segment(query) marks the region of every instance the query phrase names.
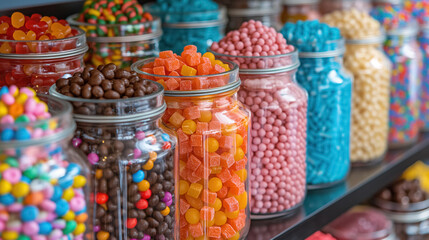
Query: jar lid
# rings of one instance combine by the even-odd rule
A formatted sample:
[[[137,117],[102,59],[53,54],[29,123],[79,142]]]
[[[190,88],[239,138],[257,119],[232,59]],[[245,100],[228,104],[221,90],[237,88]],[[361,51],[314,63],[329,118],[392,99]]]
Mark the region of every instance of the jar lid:
[[[270,66],[268,68],[264,68],[250,69],[241,67],[242,65],[240,63],[239,74],[252,74],[256,75],[261,74],[272,74],[285,72],[297,69],[300,65],[298,54],[298,50],[296,49],[289,53],[277,55],[265,56],[237,56],[218,53],[210,49],[207,50],[212,53],[219,58],[226,59],[233,62],[238,62],[249,63],[258,61],[262,62],[264,66]],[[268,65],[272,62],[273,67]]]
[[[283,4],[288,5],[300,5],[313,4],[317,4],[321,1],[319,0],[283,0]]]
[[[77,108],[83,105],[91,105],[95,108],[104,107],[109,107],[116,110],[116,115],[85,115],[77,113],[76,109],[74,110],[73,116],[76,122],[101,123],[122,123],[152,118],[163,114],[166,108],[165,102],[163,98],[164,89],[162,85],[156,82],[148,80],[157,90],[151,94],[140,97],[135,97],[123,99],[87,99],[67,96],[62,94],[57,91],[56,85],[51,86],[49,90],[50,95],[60,99],[71,103],[73,107]]]
[[[76,30],[80,33],[78,35],[62,39],[44,40],[21,41],[13,40],[0,39],[0,45],[7,43],[7,44],[12,45],[16,45],[17,43],[21,43],[29,45],[33,45],[36,47],[46,47],[44,46],[54,47],[59,46],[64,48],[65,45],[69,45],[70,49],[66,50],[62,50],[49,52],[33,53],[25,53],[21,54],[17,53],[0,53],[0,58],[7,59],[31,59],[38,60],[55,59],[64,58],[68,57],[75,56],[86,53],[88,49],[86,42],[85,32],[78,28],[72,28]]]
[[[405,3],[404,2],[404,0],[373,0],[373,3],[384,3],[396,5]]]
[[[405,205],[389,201],[384,200],[379,198],[373,199],[373,204],[382,210],[383,210],[386,215],[391,219],[396,222],[407,223],[419,222],[424,220],[429,219],[429,199],[420,202],[412,203]]]
[[[50,118],[27,123],[23,122],[10,124],[1,124],[0,129],[7,129],[5,128],[15,129],[33,127],[48,125],[47,126],[53,125],[56,126],[55,133],[39,138],[26,140],[0,141],[0,151],[4,150],[18,147],[22,148],[31,146],[35,146],[44,145],[55,142],[58,142],[69,137],[71,138],[76,128],[76,125],[72,118],[71,112],[72,108],[71,104],[65,101],[60,100],[51,96],[43,94],[37,94],[38,98],[47,104],[49,111],[51,114]]]
[[[335,40],[332,40],[324,42],[324,46],[327,46],[328,51],[324,51],[304,52],[299,51],[299,58],[324,58],[335,57],[343,55],[345,52],[345,46],[344,44],[345,42],[343,38]]]
[[[223,86],[205,89],[197,90],[186,91],[166,90],[165,91],[164,95],[170,97],[182,97],[201,96],[212,95],[227,92],[235,89],[240,86],[241,82],[238,76],[238,65],[234,62],[222,59],[223,62],[228,64],[231,70],[222,73],[206,75],[188,76],[168,76],[152,74],[147,73],[142,71],[141,67],[148,63],[153,62],[156,58],[150,58],[146,59],[140,60],[131,65],[131,69],[141,75],[141,77],[148,79],[149,78],[169,78],[185,80],[192,80],[198,78],[202,78],[210,80],[211,78],[215,79],[223,76],[225,82],[227,79],[227,84]]]
[[[190,29],[195,29],[212,27],[225,26],[227,22],[227,20],[226,19],[222,19],[221,20],[207,21],[197,22],[193,22],[173,23],[165,23],[164,22],[163,27],[167,28],[171,28]]]
[[[274,8],[269,8],[263,9],[265,8],[255,9],[250,9],[252,8],[246,9],[228,9],[228,15],[234,17],[246,17],[265,16],[269,16],[278,14],[282,11],[280,7],[272,7]]]

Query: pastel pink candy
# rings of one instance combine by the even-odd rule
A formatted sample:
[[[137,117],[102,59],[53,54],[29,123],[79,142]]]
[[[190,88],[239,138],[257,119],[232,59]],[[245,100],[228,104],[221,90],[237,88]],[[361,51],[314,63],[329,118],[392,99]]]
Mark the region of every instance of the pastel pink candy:
[[[20,180],[22,175],[20,170],[16,168],[11,168],[4,170],[2,174],[2,178],[3,178],[13,184],[18,183]]]
[[[10,205],[7,208],[8,211],[11,212],[15,213],[19,212],[23,209],[23,205],[20,203],[14,203]]]
[[[2,221],[0,221],[0,232],[4,231],[5,229],[5,223]]]
[[[80,211],[84,208],[86,204],[84,199],[79,197],[75,197],[70,200],[70,209],[75,212],[79,212]]]
[[[40,207],[44,210],[50,212],[55,211],[56,207],[56,206],[55,202],[48,200],[43,200]]]
[[[57,240],[61,239],[61,238],[63,235],[62,231],[58,229],[54,229],[49,235],[49,238],[47,239],[52,240]]]
[[[13,94],[7,93],[5,95],[4,93],[1,97],[1,101],[5,104],[7,105],[11,105],[15,102],[15,98],[11,95]]]
[[[252,213],[258,213],[262,214],[282,212],[292,208],[302,202],[305,194],[306,148],[306,125],[307,97],[304,91],[292,82],[291,75],[285,74],[259,78],[251,75],[239,74],[243,84],[238,93],[239,100],[247,106],[252,112],[252,127],[251,131],[252,143],[250,149],[252,156],[252,160],[250,164],[250,192],[252,200],[250,207]]]
[[[39,231],[39,226],[37,222],[31,221],[32,222],[27,222],[23,224],[23,232],[27,235],[32,236],[36,235]]]

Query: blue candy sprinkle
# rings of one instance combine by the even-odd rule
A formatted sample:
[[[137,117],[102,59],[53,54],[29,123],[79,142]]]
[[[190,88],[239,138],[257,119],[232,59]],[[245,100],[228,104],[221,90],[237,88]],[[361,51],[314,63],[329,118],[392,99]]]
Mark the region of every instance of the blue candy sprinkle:
[[[145,175],[143,171],[141,170],[138,171],[132,175],[133,181],[134,182],[138,183],[144,180]]]
[[[43,235],[47,235],[51,233],[53,229],[52,225],[50,224],[52,223],[46,222],[42,222],[40,223],[39,224],[39,234]]]
[[[23,128],[19,128],[16,132],[15,134],[16,136],[15,135],[16,140],[27,140],[31,138],[31,134],[30,133],[27,129]]]
[[[56,210],[55,208],[55,213],[60,217],[61,217],[66,214],[69,210],[69,205],[67,201],[63,199],[61,199],[57,201]]]
[[[39,211],[37,207],[33,206],[27,206],[23,208],[20,214],[20,216],[22,221],[27,222],[32,221],[36,219],[39,213]]]
[[[51,198],[52,201],[56,201],[60,199],[63,193],[62,188],[58,186],[54,186],[54,190],[53,194]]]
[[[15,202],[15,198],[10,194],[6,194],[4,195],[0,195],[0,203],[6,206],[8,206],[14,203]]]
[[[161,137],[163,141],[170,141],[170,136],[168,134],[164,133],[160,135],[162,136]]]
[[[1,135],[0,137],[2,141],[11,141],[14,137],[14,133],[13,129],[7,128],[6,128],[1,131]]]

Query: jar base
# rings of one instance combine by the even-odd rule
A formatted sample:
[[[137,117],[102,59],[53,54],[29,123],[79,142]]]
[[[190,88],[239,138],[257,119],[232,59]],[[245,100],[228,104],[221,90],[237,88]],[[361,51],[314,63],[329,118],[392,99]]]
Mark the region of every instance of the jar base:
[[[414,138],[409,141],[404,142],[400,143],[389,143],[388,146],[389,149],[399,149],[403,148],[408,147],[416,143],[418,139],[418,136]]]
[[[317,184],[311,185],[307,185],[307,189],[310,190],[317,190],[329,188],[333,187],[339,184],[344,182],[347,179],[348,173],[345,177],[339,180],[328,183]]]
[[[281,212],[272,213],[256,214],[251,213],[251,220],[264,220],[276,218],[281,217],[291,217],[297,213],[299,209],[303,204],[303,201],[302,201],[293,207]]]
[[[386,150],[383,154],[376,158],[372,159],[368,161],[356,161],[351,163],[352,167],[352,168],[359,167],[371,167],[380,164],[383,160],[386,154]]]

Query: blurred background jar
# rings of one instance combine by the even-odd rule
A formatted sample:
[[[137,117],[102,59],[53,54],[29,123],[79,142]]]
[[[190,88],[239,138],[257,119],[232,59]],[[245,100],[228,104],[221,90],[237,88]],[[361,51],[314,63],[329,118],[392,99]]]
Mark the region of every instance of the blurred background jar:
[[[221,0],[217,0],[217,2],[221,3],[227,7],[228,13],[228,22],[226,30],[227,32],[238,29],[242,23],[250,20],[261,21],[264,25],[278,29],[281,27],[280,17],[282,5],[281,4],[281,0]]]
[[[353,8],[364,12],[370,12],[371,8],[371,1],[369,0],[321,0],[320,3],[320,11],[322,15],[331,13],[332,12],[339,10],[349,10]]]
[[[283,24],[287,22],[295,22],[299,20],[305,21],[306,20],[314,20],[320,18],[319,5],[320,0],[283,0],[283,11],[281,15],[281,20]]]

